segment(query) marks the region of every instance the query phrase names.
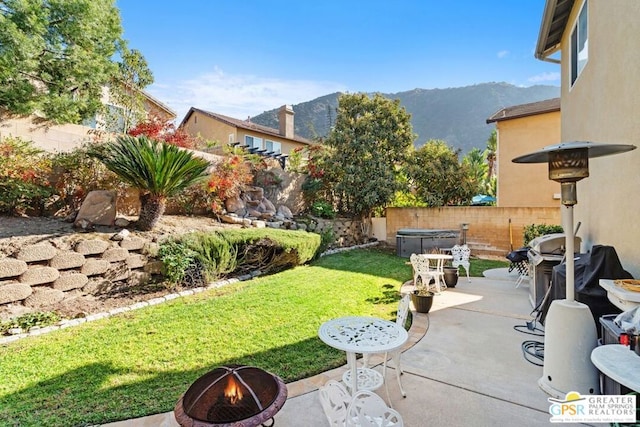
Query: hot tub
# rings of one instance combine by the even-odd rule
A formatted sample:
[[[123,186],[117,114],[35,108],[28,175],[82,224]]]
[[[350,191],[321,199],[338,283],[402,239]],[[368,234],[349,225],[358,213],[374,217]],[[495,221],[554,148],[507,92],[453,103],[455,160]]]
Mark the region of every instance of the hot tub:
[[[429,252],[437,248],[450,248],[459,243],[460,239],[460,230],[438,229],[399,229],[396,235],[396,244],[397,256],[408,258],[413,252],[418,254]]]

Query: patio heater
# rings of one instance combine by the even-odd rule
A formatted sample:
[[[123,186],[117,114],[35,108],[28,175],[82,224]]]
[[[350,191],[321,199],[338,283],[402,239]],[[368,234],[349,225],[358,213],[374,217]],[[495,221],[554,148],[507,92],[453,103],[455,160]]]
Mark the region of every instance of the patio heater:
[[[461,224],[462,236],[462,244],[465,245],[467,244],[467,233],[469,229],[469,224],[467,223],[463,223]]]
[[[590,142],[576,141],[547,146],[539,151],[514,158],[513,163],[548,163],[549,171],[549,179],[561,183],[561,209],[563,226],[565,235],[566,281],[566,299],[554,300],[550,306],[545,324],[545,334],[543,376],[538,381],[539,386],[548,394],[556,398],[564,398],[568,392],[573,391],[586,395],[599,394],[599,379],[597,370],[590,361],[591,351],[597,346],[597,334],[595,322],[588,306],[575,300],[574,246],[574,218],[573,207],[577,202],[576,182],[589,176],[589,158],[605,156],[635,150],[635,145],[611,144],[598,144]]]

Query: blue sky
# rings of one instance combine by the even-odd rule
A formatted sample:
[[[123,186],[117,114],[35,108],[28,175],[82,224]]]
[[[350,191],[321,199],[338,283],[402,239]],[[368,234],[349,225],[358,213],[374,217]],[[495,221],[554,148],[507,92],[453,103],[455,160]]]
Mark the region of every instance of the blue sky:
[[[338,91],[395,93],[420,88],[427,89],[465,86],[485,82],[505,82],[520,86],[543,84],[560,86],[559,66],[534,59],[534,53],[545,0],[463,0],[450,2],[439,0],[261,0],[146,0],[116,0],[129,47],[142,51],[156,80],[146,91],[178,112],[178,123],[192,106],[242,119],[287,104],[295,104]]]

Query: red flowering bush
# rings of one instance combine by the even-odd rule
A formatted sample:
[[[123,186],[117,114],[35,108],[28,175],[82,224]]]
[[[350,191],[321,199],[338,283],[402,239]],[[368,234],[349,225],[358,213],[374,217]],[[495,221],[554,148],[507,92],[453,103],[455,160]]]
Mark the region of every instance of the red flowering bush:
[[[163,120],[157,116],[151,115],[147,120],[140,122],[126,133],[132,136],[136,136],[143,135],[155,140],[162,141],[180,147],[192,149],[196,146],[197,140],[182,129],[176,129],[175,125],[171,122]]]
[[[212,210],[216,213],[221,213],[224,207],[225,200],[239,196],[243,190],[253,182],[253,172],[251,162],[247,161],[242,154],[232,153],[226,156],[222,162],[218,164],[215,171],[211,176],[207,184],[208,191],[215,197],[212,203]]]

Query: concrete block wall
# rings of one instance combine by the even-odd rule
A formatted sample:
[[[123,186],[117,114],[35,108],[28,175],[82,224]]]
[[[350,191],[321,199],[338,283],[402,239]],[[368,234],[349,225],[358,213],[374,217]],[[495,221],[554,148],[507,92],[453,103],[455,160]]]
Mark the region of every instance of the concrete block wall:
[[[387,243],[395,246],[397,230],[407,228],[432,229],[451,229],[460,230],[463,223],[469,224],[469,228],[466,234],[467,243],[472,250],[472,255],[486,255],[502,257],[511,251],[511,245],[516,249],[524,246],[523,237],[524,227],[531,224],[561,225],[561,213],[559,207],[507,208],[486,206],[468,207],[410,208],[387,208],[386,212],[387,226]]]
[[[79,295],[98,294],[123,285],[126,280],[129,285],[135,285],[149,280],[152,274],[159,274],[161,270],[155,261],[148,256],[148,250],[153,243],[141,237],[133,237],[118,241],[114,241],[95,238],[80,240],[70,249],[58,249],[52,239],[21,247],[11,256],[0,258],[0,306],[9,304],[22,305],[35,309],[48,306]]]

